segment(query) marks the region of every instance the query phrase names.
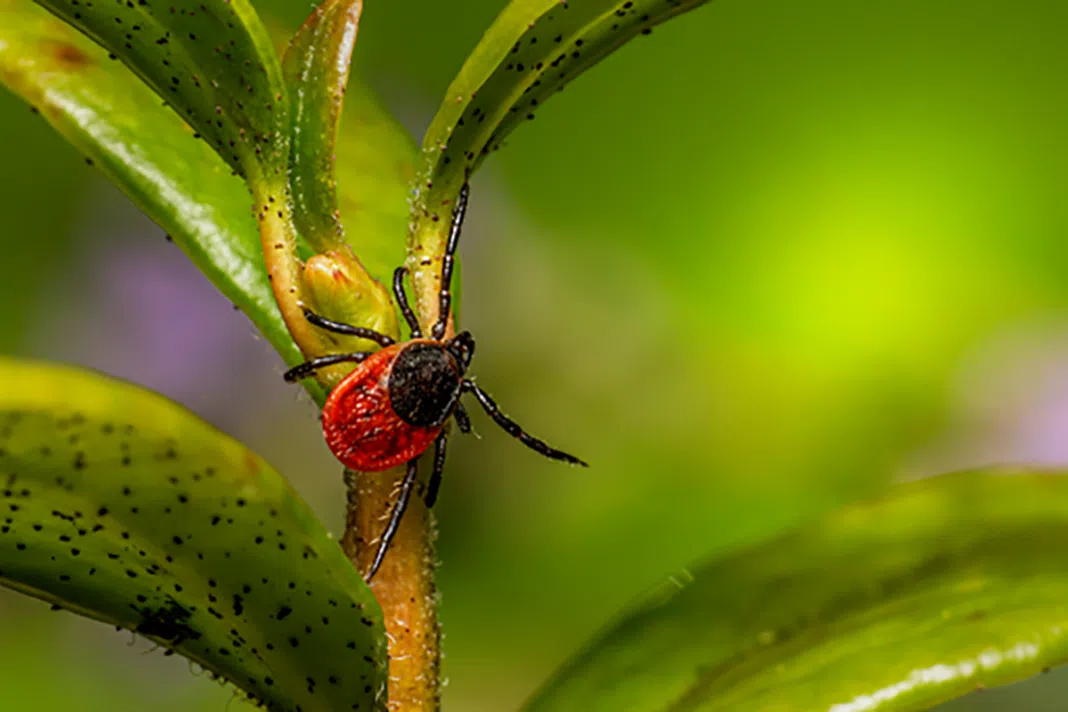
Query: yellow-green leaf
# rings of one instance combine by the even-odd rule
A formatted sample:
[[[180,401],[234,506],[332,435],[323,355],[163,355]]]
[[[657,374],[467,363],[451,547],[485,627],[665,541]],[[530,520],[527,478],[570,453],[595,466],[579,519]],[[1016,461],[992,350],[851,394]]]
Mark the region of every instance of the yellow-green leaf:
[[[700,567],[678,578],[628,614],[553,677],[527,707],[530,712],[625,710],[633,712],[706,712],[733,710],[792,712],[920,711],[980,687],[1009,683],[1068,661],[1068,573],[1063,554],[1068,542],[1068,478],[1059,472],[965,472],[898,486],[881,500],[846,508],[798,532]]]
[[[341,247],[342,227],[338,206],[335,170],[336,153],[335,144],[349,73],[352,51],[355,45],[362,6],[361,0],[324,0],[315,9],[290,42],[283,59],[285,79],[293,100],[292,155],[291,182],[295,207],[295,221],[299,232],[318,253]]]
[[[78,613],[140,633],[212,670],[273,710],[314,712],[383,709],[386,674],[385,638],[380,611],[370,591],[335,542],[284,479],[259,457],[174,403],[132,385],[71,368],[0,359],[0,528],[0,583]]]
[[[164,229],[225,296],[241,309],[290,365],[302,359],[288,333],[273,298],[263,263],[258,228],[251,212],[251,198],[246,184],[203,142],[195,139],[193,129],[162,103],[150,89],[119,62],[108,59],[106,51],[28,0],[0,0],[4,21],[0,26],[0,80],[22,97]],[[306,384],[319,393],[313,381]],[[39,235],[32,239],[50,239]]]
[[[418,270],[425,259],[438,260],[443,252],[451,211],[463,183],[520,123],[533,119],[544,103],[570,81],[636,37],[649,32],[656,25],[703,4],[707,0],[512,0],[488,29],[447,90],[442,103],[424,137],[418,175],[414,181],[409,248],[419,314],[437,314],[433,301],[440,276],[433,270]]]
[[[0,0],[0,81],[22,97],[164,229],[225,296],[241,309],[291,366],[303,360],[280,316],[264,267],[258,227],[251,211],[252,199],[246,185],[208,145],[194,138],[195,132],[148,87],[98,45],[28,0]],[[364,85],[354,79],[346,95],[345,119],[336,145],[340,174],[339,195],[350,244],[373,276],[384,281],[404,257],[403,236],[407,222],[406,185],[414,171],[415,148],[409,135],[394,121]],[[302,383],[320,402],[326,393],[310,378]],[[39,235],[26,235],[27,239],[46,239]]]
[[[36,0],[39,4],[100,43],[144,80],[150,87],[182,116],[234,170],[256,181],[269,173],[283,174],[288,160],[288,103],[279,62],[266,30],[248,0],[131,0],[127,2],[72,2],[68,0]]]

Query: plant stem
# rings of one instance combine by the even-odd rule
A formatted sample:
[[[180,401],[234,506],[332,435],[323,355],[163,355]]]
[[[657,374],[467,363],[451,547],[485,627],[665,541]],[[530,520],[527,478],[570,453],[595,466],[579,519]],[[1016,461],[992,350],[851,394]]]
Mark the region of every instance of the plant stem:
[[[262,186],[254,192],[255,202],[254,210],[259,224],[262,248],[268,275],[276,302],[288,329],[296,344],[308,359],[322,354],[324,350],[322,338],[305,318],[302,309],[302,282],[300,274],[301,267],[297,258],[296,237],[291,214],[291,203],[288,190],[283,187],[270,187],[258,181],[249,184]]]
[[[371,584],[371,588],[383,611],[390,657],[390,674],[388,690],[390,712],[437,712],[440,707],[440,629],[437,617],[438,598],[433,576],[435,567],[433,545],[436,534],[433,519],[420,496],[413,496],[383,562]],[[372,563],[380,536],[395,500],[406,467],[401,467],[378,473],[345,472],[348,495],[345,532],[341,542],[343,550],[359,571],[366,572]],[[438,316],[441,260],[444,252],[448,220],[431,224],[417,235],[409,235],[409,263],[416,311],[425,335],[429,333]],[[444,338],[450,338],[455,334],[451,317]]]
[[[421,216],[411,223],[408,241],[408,262],[415,311],[425,334],[430,333],[430,328],[437,320],[439,309],[439,295],[441,280],[442,261],[446,246],[453,201],[450,200],[438,207],[438,220],[431,220]],[[455,335],[451,317],[445,338]]]
[[[419,496],[413,496],[393,541],[370,586],[382,609],[387,633],[390,660],[388,692],[390,712],[437,712],[440,700],[440,630],[437,618],[437,593],[433,578],[434,566],[433,540],[436,534],[432,517]],[[340,545],[359,572],[369,569],[405,469],[400,467],[383,472],[364,473],[347,470],[345,476],[348,493],[345,531]]]

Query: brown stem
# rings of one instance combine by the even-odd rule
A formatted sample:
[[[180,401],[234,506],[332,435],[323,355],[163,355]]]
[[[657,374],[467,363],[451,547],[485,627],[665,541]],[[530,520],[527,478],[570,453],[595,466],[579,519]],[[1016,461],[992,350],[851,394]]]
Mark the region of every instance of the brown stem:
[[[436,535],[433,519],[420,496],[413,496],[384,560],[371,584],[371,588],[383,611],[390,655],[389,708],[390,712],[437,712],[440,707],[440,630],[437,618],[437,593],[434,581],[433,541]],[[345,532],[341,542],[343,550],[359,571],[366,572],[372,563],[378,542],[396,497],[405,469],[401,467],[378,473],[345,472],[348,495]],[[427,221],[409,235],[409,264],[417,315],[426,335],[438,317],[441,261],[444,252],[448,221]],[[445,338],[454,336],[451,314]],[[447,215],[451,209],[447,202],[441,211]]]
[[[393,541],[370,586],[383,611],[390,655],[388,692],[390,712],[437,712],[440,700],[440,631],[437,619],[437,593],[433,578],[434,568],[433,540],[436,534],[432,517],[419,496],[413,496]],[[371,473],[345,471],[348,496],[345,532],[341,541],[343,550],[359,571],[364,572],[369,569],[405,469],[400,467],[383,472]]]
[[[438,712],[440,705],[440,630],[437,618],[437,593],[433,576],[435,569],[433,543],[436,533],[432,516],[419,496],[413,496],[384,560],[371,584],[371,588],[383,611],[390,655],[389,708],[390,712]],[[401,467],[378,473],[345,472],[348,495],[345,532],[341,542],[342,548],[359,571],[366,572],[372,563],[378,542],[396,497],[405,469]],[[411,273],[417,313],[425,334],[437,319],[441,256],[444,251],[444,237],[438,224],[413,237],[409,235],[409,262],[417,266]],[[450,318],[446,338],[453,336],[453,325]]]
[[[274,294],[292,336],[308,359],[338,347],[336,336],[325,337],[313,329],[302,313],[302,288],[327,317],[371,328],[399,339],[399,331],[389,293],[369,276],[351,251],[342,248],[334,174],[334,144],[362,3],[358,0],[324,0],[289,44],[284,64],[291,85],[305,87],[297,95],[299,121],[294,136],[296,151],[289,180],[308,182],[297,225],[319,254],[312,258],[303,272],[296,258],[295,231],[289,212],[289,199],[276,206],[273,200],[257,200],[263,247]],[[383,612],[389,654],[388,709],[392,712],[436,712],[439,708],[440,629],[437,620],[437,596],[434,584],[433,521],[420,496],[413,497],[370,587]],[[376,473],[346,471],[347,507],[342,549],[359,572],[368,572],[406,468],[402,467]],[[345,372],[344,368],[319,373],[320,384],[331,388]],[[433,323],[437,308],[418,310]]]

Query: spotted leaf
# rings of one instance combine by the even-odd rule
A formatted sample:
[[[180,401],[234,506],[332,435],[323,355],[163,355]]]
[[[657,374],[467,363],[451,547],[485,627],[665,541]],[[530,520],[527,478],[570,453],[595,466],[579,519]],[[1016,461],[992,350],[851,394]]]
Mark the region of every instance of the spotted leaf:
[[[433,322],[437,311],[434,299],[440,277],[437,269],[419,269],[439,259],[443,252],[450,212],[463,183],[520,123],[533,119],[548,98],[563,88],[565,84],[637,36],[648,33],[656,25],[703,4],[705,0],[512,0],[484,35],[448,89],[444,99],[425,136],[418,174],[414,183],[409,245],[419,312]]]
[[[0,583],[72,611],[134,631],[184,655],[231,682],[273,711],[384,710],[386,655],[380,609],[366,586],[339,548],[283,478],[253,453],[175,404],[132,385],[75,369],[0,359],[0,546]]]
[[[257,178],[266,172],[283,173],[288,159],[288,107],[279,62],[267,33],[248,0],[131,0],[116,2],[89,2],[85,0],[37,0],[38,3],[101,44],[145,81],[195,129],[235,172]]]
[[[281,318],[264,269],[257,224],[250,211],[251,197],[244,183],[210,147],[194,138],[194,130],[159,100],[158,96],[119,62],[108,59],[108,52],[29,0],[0,0],[0,81],[22,97],[164,229],[230,301],[242,310],[291,366],[303,360]],[[353,79],[346,95],[345,118],[336,146],[340,161],[340,199],[351,243],[372,275],[383,280],[403,258],[403,246],[398,239],[407,221],[406,184],[413,173],[415,150],[409,135],[400,128],[363,84]],[[325,393],[313,379],[302,382],[320,403]]]
[[[920,711],[980,687],[1010,683],[1068,660],[1068,575],[1062,555],[1068,542],[1068,478],[1062,474],[1030,472],[968,472],[899,486],[881,501],[847,508],[794,534],[705,565],[671,583],[615,625],[558,673],[525,708],[531,712],[584,709],[671,712],[750,710],[858,712],[862,710]]]
[[[106,51],[28,0],[0,0],[0,79],[23,98],[123,190],[170,235],[226,297],[246,313],[287,362],[296,363],[301,357],[283,324],[268,283],[260,248],[258,229],[250,211],[250,197],[247,187],[207,145],[193,138],[193,130],[172,111],[161,105],[158,97],[120,63],[108,59]]]
[[[235,173],[246,178],[252,195],[266,267],[274,298],[288,331],[304,355],[313,354],[321,348],[321,339],[303,318],[300,305],[302,295],[297,254],[298,246],[288,182],[289,142],[288,100],[278,58],[263,26],[248,0],[119,0],[113,3],[83,0],[35,0],[41,5],[92,38],[137,74],[218,153]]]

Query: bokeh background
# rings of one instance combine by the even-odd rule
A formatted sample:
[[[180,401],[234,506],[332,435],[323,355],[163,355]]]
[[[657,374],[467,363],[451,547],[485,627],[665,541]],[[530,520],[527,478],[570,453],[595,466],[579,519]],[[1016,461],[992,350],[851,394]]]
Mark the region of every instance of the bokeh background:
[[[581,473],[538,458],[478,417],[481,439],[455,439],[439,509],[447,709],[480,712],[514,710],[572,651],[642,592],[704,558],[785,529],[893,480],[998,462],[1068,463],[1068,5],[1060,0],[807,0],[719,0],[634,42],[561,93],[478,174],[464,244],[464,324],[480,338],[475,373],[508,411],[540,436],[593,462]],[[0,89],[0,347],[5,352],[85,364],[160,390],[246,442],[285,472],[335,530],[341,523],[340,470],[321,443],[312,403],[281,379],[280,359],[163,235],[17,99]],[[0,709],[208,711],[244,706],[189,665],[122,634],[0,591]],[[453,74],[503,4],[502,0],[367,2],[357,53],[359,70],[412,131],[420,136]],[[943,710],[1062,710],[1068,675],[1056,672],[1034,681],[962,699]],[[293,29],[313,7],[308,1],[261,0],[263,13]]]

